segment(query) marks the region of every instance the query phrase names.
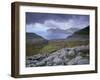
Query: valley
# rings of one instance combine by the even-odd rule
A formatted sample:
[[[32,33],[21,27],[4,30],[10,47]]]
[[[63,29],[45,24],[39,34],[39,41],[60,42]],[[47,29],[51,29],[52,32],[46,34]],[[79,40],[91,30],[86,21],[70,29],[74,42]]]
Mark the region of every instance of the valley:
[[[64,39],[57,39],[47,40],[44,38],[34,33],[26,33],[26,65],[27,67],[42,66],[40,65],[44,66],[48,66],[48,65],[53,64],[50,66],[57,65],[66,65],[77,64],[86,64],[84,63],[88,64],[89,62],[89,26],[86,27],[86,28],[79,30],[75,32],[70,36]],[[74,64],[74,59],[78,58],[76,57],[81,57],[81,58],[79,58],[81,62],[79,63],[78,62],[78,61],[77,59],[75,63]],[[49,57],[55,56],[53,55],[56,55],[55,58],[56,59],[52,58]],[[58,54],[59,55],[63,55],[63,57],[59,58]],[[37,60],[33,59],[37,57],[36,56],[40,58],[37,58]],[[46,57],[50,58],[50,60],[49,61],[46,58],[48,58]],[[64,63],[61,59],[61,58],[65,58],[63,59],[64,61]],[[70,60],[68,61],[66,63],[66,59],[68,59]],[[55,63],[51,60],[53,59],[54,59]],[[49,64],[47,64],[47,61],[48,61],[48,62],[49,63],[51,64]],[[67,51],[65,50],[69,49],[69,51]],[[68,56],[67,55],[67,54],[71,54]],[[67,57],[64,57],[64,55],[67,56]],[[35,64],[34,61],[37,61]],[[70,61],[72,61],[72,62],[68,62]],[[82,60],[80,59],[82,58]],[[84,61],[85,58],[85,62]],[[30,63],[31,62],[33,63]],[[60,62],[62,63],[59,63]],[[36,64],[38,65],[35,65]]]

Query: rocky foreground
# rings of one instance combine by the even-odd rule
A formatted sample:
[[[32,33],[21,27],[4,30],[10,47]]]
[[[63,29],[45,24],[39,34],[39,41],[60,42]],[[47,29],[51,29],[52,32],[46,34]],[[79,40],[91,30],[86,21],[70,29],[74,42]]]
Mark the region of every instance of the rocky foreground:
[[[79,46],[71,48],[62,48],[62,49],[55,51],[57,52],[49,53],[39,54],[31,56],[27,56],[26,59],[26,67],[32,67],[47,66],[51,66],[66,65],[76,65],[89,64],[89,46],[87,45],[81,45],[83,46]]]

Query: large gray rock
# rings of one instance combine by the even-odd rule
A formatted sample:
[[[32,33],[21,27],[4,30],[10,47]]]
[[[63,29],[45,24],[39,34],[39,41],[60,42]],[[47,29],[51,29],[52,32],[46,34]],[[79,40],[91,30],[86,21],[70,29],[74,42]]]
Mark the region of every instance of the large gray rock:
[[[46,66],[46,65],[45,61],[41,61],[37,63],[36,62],[36,66]]]
[[[81,64],[89,64],[89,59],[81,59],[76,63]]]
[[[66,64],[69,65],[74,65],[79,63],[77,62],[83,58],[81,56],[77,56],[71,60]]]
[[[62,59],[64,60],[64,65],[68,65],[66,64],[71,60],[67,58]]]
[[[53,60],[53,64],[56,65],[64,65],[64,64],[63,60],[57,57]]]
[[[52,61],[47,61],[46,64],[48,66],[53,66],[54,65]]]
[[[70,49],[70,50],[67,54],[68,57],[75,57],[76,54],[75,49]]]
[[[75,50],[79,52],[80,51],[89,50],[89,45],[81,45],[83,46],[78,46],[74,48]]]

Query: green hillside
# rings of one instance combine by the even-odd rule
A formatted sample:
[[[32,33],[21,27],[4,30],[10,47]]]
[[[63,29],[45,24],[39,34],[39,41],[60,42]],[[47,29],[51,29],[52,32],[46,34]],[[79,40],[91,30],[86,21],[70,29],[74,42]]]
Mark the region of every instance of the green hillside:
[[[89,26],[87,26],[87,27],[76,32],[73,34],[85,35],[89,35]]]
[[[43,39],[42,37],[34,33],[26,33],[26,38],[29,39],[33,39],[37,38],[38,39],[42,38]]]
[[[26,33],[26,54],[27,56],[32,55],[40,52],[38,51],[45,46],[48,42],[47,40],[40,36],[34,33]]]

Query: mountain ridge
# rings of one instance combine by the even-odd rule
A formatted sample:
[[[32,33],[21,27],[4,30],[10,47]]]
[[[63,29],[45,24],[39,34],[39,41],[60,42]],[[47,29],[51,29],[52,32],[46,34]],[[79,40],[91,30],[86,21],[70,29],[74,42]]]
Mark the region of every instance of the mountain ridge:
[[[83,39],[89,39],[89,26],[88,26],[84,28],[75,32],[70,36],[66,39],[78,39],[83,40],[81,39],[85,40]]]
[[[32,38],[44,38],[34,33],[28,33],[27,31],[26,36],[26,37],[31,39]]]
[[[80,29],[76,28],[71,28],[67,29],[63,30],[65,29],[55,28],[57,29],[48,29],[48,32],[57,33],[62,33],[69,34],[73,33],[78,30]]]
[[[38,35],[34,33],[26,33],[26,41],[29,45],[30,44],[43,43],[47,43],[49,41],[45,39],[39,35]]]

